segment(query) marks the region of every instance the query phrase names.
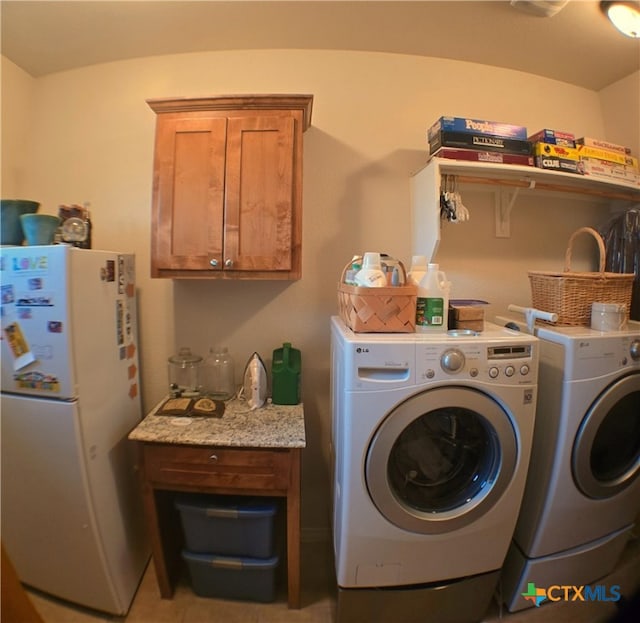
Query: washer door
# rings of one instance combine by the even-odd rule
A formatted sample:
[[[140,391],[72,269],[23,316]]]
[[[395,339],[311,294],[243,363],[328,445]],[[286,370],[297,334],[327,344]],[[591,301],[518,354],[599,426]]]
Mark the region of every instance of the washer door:
[[[375,505],[385,518],[400,528],[423,534],[448,532],[470,524],[495,504],[511,481],[516,466],[518,450],[516,436],[509,416],[501,406],[486,394],[467,387],[447,386],[432,389],[413,396],[390,412],[375,433],[368,450],[365,469],[368,491]]]
[[[572,453],[572,469],[575,482],[579,489],[588,497],[598,499],[612,497],[630,485],[640,472],[640,374],[634,374],[620,379],[605,390],[592,405],[586,414],[577,433]]]

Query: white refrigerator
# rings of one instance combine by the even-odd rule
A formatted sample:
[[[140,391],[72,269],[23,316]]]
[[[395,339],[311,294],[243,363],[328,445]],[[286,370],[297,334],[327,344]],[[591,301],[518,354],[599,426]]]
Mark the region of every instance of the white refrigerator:
[[[134,449],[126,437],[141,419],[136,317],[135,264],[134,255],[53,245],[49,246],[2,247],[0,269],[2,390],[0,424],[1,456],[1,539],[22,583],[80,605],[119,615],[127,614],[151,553],[143,521],[143,510]]]

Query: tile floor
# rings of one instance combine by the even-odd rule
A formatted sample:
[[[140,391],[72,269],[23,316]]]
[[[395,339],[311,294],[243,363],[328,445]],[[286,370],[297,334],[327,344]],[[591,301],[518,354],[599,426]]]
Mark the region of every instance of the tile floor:
[[[335,619],[335,583],[330,545],[326,543],[303,543],[302,588],[302,609],[289,611],[286,604],[286,594],[284,588],[280,590],[275,603],[263,604],[202,598],[194,595],[186,579],[180,583],[172,600],[160,599],[152,563],[148,567],[129,613],[126,617],[113,617],[73,606],[33,591],[28,591],[32,601],[46,623],[308,623],[332,623]],[[508,613],[494,603],[483,621],[489,623],[504,621],[508,623],[609,623],[619,610],[618,604],[595,602],[559,602],[515,613]],[[619,584],[629,593],[640,588],[640,538],[629,543],[622,559],[613,573],[599,583],[608,585]],[[625,622],[640,621],[640,615]],[[424,623],[440,623],[426,619]]]

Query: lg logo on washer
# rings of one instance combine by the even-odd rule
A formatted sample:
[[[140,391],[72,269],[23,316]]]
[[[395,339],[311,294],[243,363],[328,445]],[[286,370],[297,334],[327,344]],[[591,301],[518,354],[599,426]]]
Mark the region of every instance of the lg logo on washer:
[[[527,586],[527,591],[521,594],[524,599],[530,601],[538,608],[543,602],[548,600],[552,602],[565,601],[596,601],[615,602],[621,600],[620,585],[613,585],[610,587],[603,585],[586,585],[580,586],[558,585],[553,585],[547,588],[537,588],[533,582],[529,582]]]

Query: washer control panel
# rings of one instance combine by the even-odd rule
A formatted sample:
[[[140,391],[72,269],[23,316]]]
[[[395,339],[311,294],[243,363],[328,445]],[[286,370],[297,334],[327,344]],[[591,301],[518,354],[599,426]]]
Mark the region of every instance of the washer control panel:
[[[536,353],[532,343],[492,344],[467,342],[456,345],[441,345],[421,344],[417,346],[416,360],[417,366],[417,381],[422,382],[458,378],[463,379],[468,378],[492,381],[504,384],[530,384],[536,382],[537,374]]]
[[[530,358],[532,349],[531,343],[524,345],[500,346],[489,346],[487,350],[489,360],[490,359],[499,359]]]
[[[443,370],[454,373],[463,369],[465,362],[465,355],[461,350],[455,349],[450,349],[441,355],[441,365]]]
[[[634,339],[631,343],[629,349],[631,357],[633,361],[640,361],[640,339]]]

